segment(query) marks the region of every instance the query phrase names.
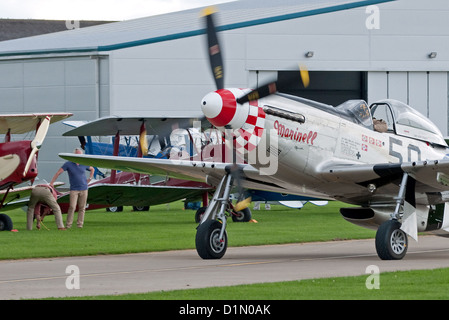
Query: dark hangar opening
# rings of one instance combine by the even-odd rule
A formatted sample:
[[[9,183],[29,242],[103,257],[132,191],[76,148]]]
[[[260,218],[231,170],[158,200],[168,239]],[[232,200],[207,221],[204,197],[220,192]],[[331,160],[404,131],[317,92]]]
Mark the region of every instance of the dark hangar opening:
[[[308,87],[304,89],[300,76],[299,71],[278,71],[278,80],[285,78],[294,76],[299,80],[295,83],[292,83],[291,86],[282,91],[284,93],[290,94],[319,102],[336,106],[348,100],[355,99],[360,99],[367,100],[367,72],[351,71],[309,71],[310,83]],[[297,73],[297,77],[293,74]]]

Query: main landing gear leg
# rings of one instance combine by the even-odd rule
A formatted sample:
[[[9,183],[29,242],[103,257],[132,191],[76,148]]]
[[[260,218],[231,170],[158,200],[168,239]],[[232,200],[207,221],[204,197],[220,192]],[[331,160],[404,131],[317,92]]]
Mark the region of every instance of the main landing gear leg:
[[[232,178],[231,174],[228,174],[223,177],[214,194],[207,208],[197,229],[196,238],[196,248],[200,257],[204,259],[219,259],[224,256],[227,248],[226,218],[225,211],[228,205],[229,197],[232,186]]]
[[[400,260],[405,256],[408,246],[408,239],[407,234],[401,229],[401,223],[399,222],[403,216],[400,211],[405,199],[408,174],[404,173],[400,187],[399,194],[395,199],[396,203],[395,212],[391,215],[391,219],[381,224],[377,231],[375,242],[377,254],[381,260]]]

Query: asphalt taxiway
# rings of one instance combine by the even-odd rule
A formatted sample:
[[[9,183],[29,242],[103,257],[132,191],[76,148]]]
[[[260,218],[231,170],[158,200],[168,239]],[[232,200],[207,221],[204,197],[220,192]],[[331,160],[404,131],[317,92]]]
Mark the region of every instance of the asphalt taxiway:
[[[197,288],[295,280],[314,278],[361,275],[366,274],[368,265],[376,265],[381,272],[418,269],[429,269],[449,267],[449,239],[433,236],[421,236],[418,243],[410,239],[408,252],[405,258],[399,261],[382,261],[377,257],[373,239],[314,243],[237,247],[229,247],[225,256],[219,260],[201,260],[195,250],[188,250],[130,254],[38,259],[14,260],[0,261],[0,299],[19,299],[133,293],[167,290]]]

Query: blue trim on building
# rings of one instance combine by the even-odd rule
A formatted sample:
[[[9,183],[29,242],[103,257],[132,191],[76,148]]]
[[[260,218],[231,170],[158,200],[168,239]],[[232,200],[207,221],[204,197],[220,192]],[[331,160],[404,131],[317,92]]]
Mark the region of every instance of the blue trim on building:
[[[221,26],[217,26],[217,31],[224,31],[259,25],[311,16],[334,12],[372,5],[395,1],[397,0],[365,0],[357,2],[329,7],[294,13],[272,17],[237,23]],[[174,34],[158,37],[123,43],[98,47],[98,51],[109,51],[143,45],[154,43],[167,41],[190,37],[205,34],[205,30],[201,29],[182,33]]]
[[[13,52],[0,53],[0,56],[8,56],[63,53],[101,52],[121,49],[167,41],[191,37],[205,34],[205,29],[200,29],[157,37],[144,39],[133,41],[95,47],[89,48],[71,48],[51,49],[42,51]],[[306,11],[259,19],[220,26],[216,27],[218,31],[224,31],[259,25],[316,15],[334,12],[372,5],[395,1],[397,0],[364,0],[356,2]]]

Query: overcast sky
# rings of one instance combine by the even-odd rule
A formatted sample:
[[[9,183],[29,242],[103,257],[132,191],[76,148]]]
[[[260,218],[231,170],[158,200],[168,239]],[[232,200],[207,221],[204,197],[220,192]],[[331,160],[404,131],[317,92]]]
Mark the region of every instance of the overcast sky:
[[[0,0],[0,18],[21,19],[43,19],[66,20],[110,20],[119,21],[176,11],[226,2],[229,2],[233,0]]]

